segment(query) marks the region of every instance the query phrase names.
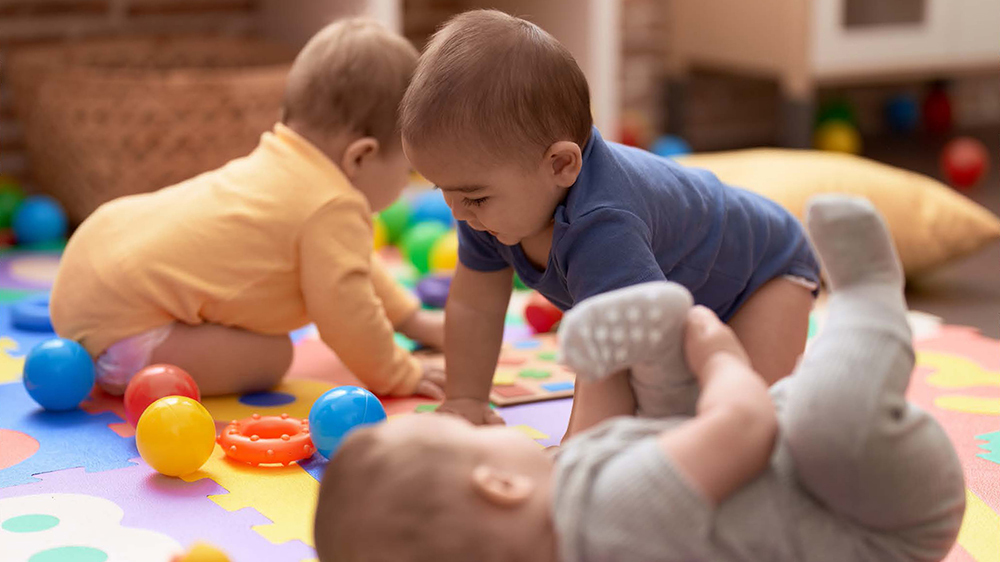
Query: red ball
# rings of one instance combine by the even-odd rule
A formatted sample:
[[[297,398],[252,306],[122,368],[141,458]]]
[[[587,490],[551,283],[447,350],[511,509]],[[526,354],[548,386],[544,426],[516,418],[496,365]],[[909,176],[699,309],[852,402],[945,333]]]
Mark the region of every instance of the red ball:
[[[200,402],[200,393],[197,385],[188,373],[176,366],[165,364],[159,364],[146,367],[133,376],[127,387],[124,397],[124,408],[128,422],[135,428],[140,417],[147,407],[157,400],[167,396],[184,396]]]
[[[948,181],[958,188],[970,188],[980,181],[987,171],[989,164],[989,154],[984,144],[974,138],[966,137],[960,137],[949,142],[944,148],[941,154],[941,168]]]
[[[545,333],[549,332],[559,323],[564,313],[539,293],[535,293],[530,297],[525,309],[525,320],[535,333]]]
[[[938,88],[931,91],[923,102],[923,117],[925,126],[928,131],[934,134],[942,134],[948,132],[952,126],[952,108],[951,103],[946,91],[942,88]]]

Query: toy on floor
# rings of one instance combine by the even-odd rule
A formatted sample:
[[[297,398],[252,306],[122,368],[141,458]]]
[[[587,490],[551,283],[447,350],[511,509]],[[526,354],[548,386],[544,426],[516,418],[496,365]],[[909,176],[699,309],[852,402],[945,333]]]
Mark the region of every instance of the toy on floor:
[[[815,121],[817,129],[830,122],[841,122],[856,127],[858,122],[853,104],[847,99],[840,98],[828,101],[822,104],[817,112]]]
[[[450,289],[451,278],[447,276],[429,276],[420,281],[415,288],[415,293],[421,301],[424,306],[432,308],[444,308]]]
[[[855,126],[845,121],[832,120],[824,123],[817,128],[814,137],[815,147],[820,150],[853,154],[860,154],[862,143],[860,135]]]
[[[941,84],[936,84],[928,94],[923,103],[922,110],[923,121],[928,132],[939,135],[949,132],[952,126],[952,107],[951,102],[945,87]]]
[[[536,334],[547,333],[553,330],[558,324],[564,313],[538,292],[531,295],[524,311],[525,319],[528,324]]]
[[[384,221],[380,217],[376,217],[373,221],[373,230],[374,234],[373,245],[373,249],[377,251],[389,244],[389,233]]]
[[[127,421],[135,427],[146,408],[154,402],[168,396],[184,396],[200,402],[200,392],[198,386],[188,373],[176,366],[165,364],[155,364],[147,367],[136,373],[130,381],[126,389],[123,400]]]
[[[900,94],[894,96],[887,101],[885,107],[885,119],[889,129],[895,132],[902,133],[906,133],[913,132],[917,127],[920,117],[918,103],[914,96],[907,94]]]
[[[230,562],[230,560],[224,552],[206,543],[195,543],[186,553],[174,557],[170,562]]]
[[[50,333],[54,332],[50,316],[48,294],[25,299],[11,306],[11,322],[14,328],[27,332]]]
[[[413,200],[412,207],[412,211],[411,220],[413,224],[419,224],[427,222],[437,222],[450,229],[455,226],[455,220],[448,205],[445,200],[441,191],[436,189],[422,193]]]
[[[575,374],[567,368],[557,363],[557,347],[555,334],[548,334],[529,339],[505,343],[501,351],[490,395],[490,401],[499,407],[537,402],[574,396]]]
[[[23,383],[29,395],[44,408],[51,411],[65,411],[75,409],[79,404],[92,390],[95,380],[94,364],[89,354],[80,344],[66,339],[54,338],[37,345],[28,354],[24,368]]]
[[[379,213],[378,219],[385,226],[388,244],[395,244],[399,242],[411,223],[411,211],[409,203],[404,199],[400,198],[390,206]]]
[[[989,153],[983,143],[976,139],[969,137],[959,137],[949,142],[943,149],[940,162],[942,170],[950,183],[961,189],[967,189],[977,184],[987,172],[989,163]]]
[[[416,224],[403,235],[400,245],[403,255],[414,265],[421,274],[427,274],[430,270],[430,257],[432,249],[437,242],[444,237],[448,231],[447,227],[435,221]]]
[[[7,229],[11,227],[13,220],[14,214],[18,206],[23,202],[25,195],[19,184],[9,178],[4,178],[0,180],[0,229]]]
[[[254,413],[251,417],[231,422],[217,438],[217,442],[229,458],[255,466],[262,464],[279,464],[286,465],[309,458],[315,450],[307,421],[284,414],[277,416],[262,416]]]
[[[368,390],[354,386],[341,386],[325,392],[313,405],[309,415],[309,426],[313,442],[320,454],[327,458],[331,457],[344,437],[352,430],[358,427],[383,421],[387,417],[384,408],[377,398]]]
[[[202,404],[195,400],[182,396],[169,396],[155,401],[141,415],[136,428],[136,445],[142,459],[154,469],[167,476],[183,476],[197,471],[209,458],[214,449],[216,437],[214,420]]]
[[[448,272],[450,273],[454,271],[458,262],[458,239],[456,230],[452,230],[447,233],[432,246],[429,258],[430,271],[437,273]]]
[[[29,196],[18,206],[13,218],[12,225],[18,244],[41,244],[53,242],[63,239],[67,233],[68,222],[65,212],[60,204],[53,198],[46,196]]]
[[[665,135],[656,139],[650,148],[650,152],[663,157],[672,157],[690,154],[692,151],[690,145],[683,139],[679,137],[671,135]]]

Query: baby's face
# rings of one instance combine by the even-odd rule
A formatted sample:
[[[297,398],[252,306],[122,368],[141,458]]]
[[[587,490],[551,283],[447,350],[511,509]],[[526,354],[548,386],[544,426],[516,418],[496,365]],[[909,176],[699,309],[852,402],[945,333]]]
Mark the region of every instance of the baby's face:
[[[444,146],[415,149],[404,142],[404,149],[414,167],[426,178],[440,188],[456,220],[467,222],[472,229],[489,232],[505,245],[514,245],[543,231],[551,223],[555,209],[566,192],[552,181],[551,174],[547,174],[540,154],[538,165],[513,162],[502,164],[485,164],[491,159],[470,157],[468,151]]]

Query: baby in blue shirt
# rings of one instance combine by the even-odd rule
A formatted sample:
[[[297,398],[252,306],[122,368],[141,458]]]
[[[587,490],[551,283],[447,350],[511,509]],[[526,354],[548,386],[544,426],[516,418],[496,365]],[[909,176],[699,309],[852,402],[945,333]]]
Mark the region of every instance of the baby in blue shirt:
[[[494,11],[470,11],[451,20],[429,42],[400,108],[404,149],[414,167],[441,189],[459,224],[459,261],[446,310],[447,399],[440,410],[461,415],[476,423],[500,422],[486,402],[499,353],[513,272],[563,310],[589,297],[644,282],[669,279],[689,289],[696,303],[710,308],[736,332],[757,371],[770,383],[790,373],[805,344],[810,309],[819,280],[819,268],[800,223],[778,205],[757,195],[725,185],[708,172],[689,169],[644,151],[605,141],[593,126],[586,78],[569,52],[547,33],[527,21]],[[639,412],[655,415],[656,405],[639,405]],[[629,334],[605,334],[607,338],[628,338]],[[569,433],[581,422],[574,415]],[[642,373],[632,373],[641,384]]]

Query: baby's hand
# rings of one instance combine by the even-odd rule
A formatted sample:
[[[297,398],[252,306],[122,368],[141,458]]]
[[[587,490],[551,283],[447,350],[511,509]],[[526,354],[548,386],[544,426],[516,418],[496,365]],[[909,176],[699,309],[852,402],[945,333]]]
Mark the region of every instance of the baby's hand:
[[[443,311],[418,310],[404,323],[400,326],[399,330],[403,335],[424,345],[442,351],[444,347],[444,315]]]
[[[438,413],[443,413],[455,415],[462,417],[476,425],[503,425],[504,421],[497,413],[490,408],[488,403],[480,400],[469,398],[458,398],[456,399],[448,399],[435,411]]]
[[[445,398],[444,386],[446,378],[445,373],[439,366],[428,363],[423,363],[423,375],[414,391],[414,395],[424,396],[436,400],[441,400]]]

